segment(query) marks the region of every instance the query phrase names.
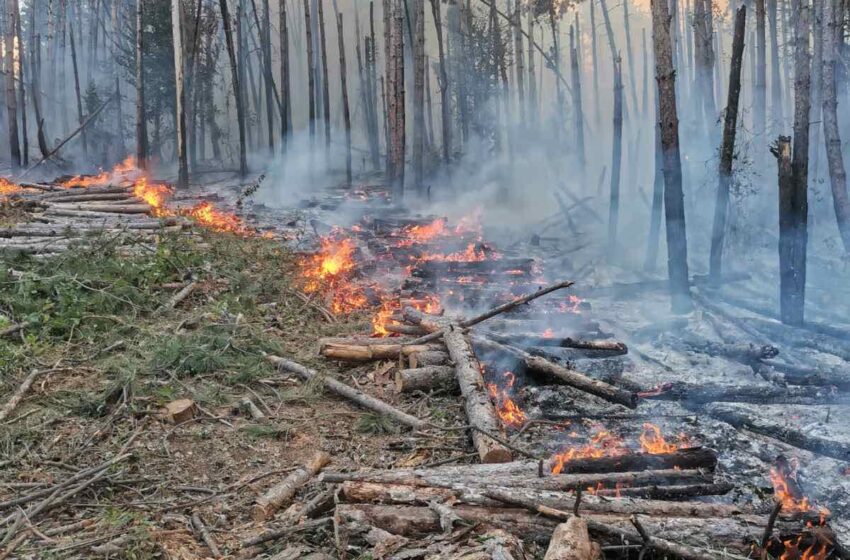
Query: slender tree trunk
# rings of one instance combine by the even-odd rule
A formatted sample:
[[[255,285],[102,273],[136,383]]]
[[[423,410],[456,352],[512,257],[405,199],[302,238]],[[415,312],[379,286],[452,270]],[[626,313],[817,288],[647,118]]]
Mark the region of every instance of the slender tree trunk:
[[[665,187],[664,182],[664,163],[659,116],[659,102],[657,89],[653,87],[654,95],[655,118],[654,127],[654,174],[653,193],[647,251],[644,266],[644,271],[651,272],[656,270],[659,245]]]
[[[7,116],[12,170],[18,170],[22,164],[18,127],[17,106],[17,99],[15,83],[16,75],[15,66],[14,49],[7,47],[13,44],[16,33],[16,22],[18,17],[15,0],[6,0],[6,27],[5,32],[6,76],[5,74]]]
[[[274,154],[274,98],[277,94],[273,78],[272,69],[271,54],[270,13],[269,0],[262,0],[263,19],[259,26],[258,25],[261,38],[263,68],[264,72],[266,113],[268,133],[268,144],[270,154]],[[256,19],[257,15],[256,10],[256,5],[254,4],[254,14]]]
[[[524,45],[522,32],[521,4],[520,0],[514,0],[514,12],[513,16],[514,38],[514,43],[516,71],[515,77],[518,96],[518,104],[520,117],[520,121],[526,123],[526,109],[524,79],[525,69],[525,62]]]
[[[756,145],[761,145],[765,142],[766,128],[766,42],[765,19],[765,0],[755,0],[756,8],[756,38],[757,44],[756,71],[753,109],[754,113],[754,131]],[[763,149],[757,148],[755,154],[756,168],[763,160]]]
[[[716,284],[720,283],[722,268],[722,255],[726,228],[729,199],[729,191],[732,181],[732,168],[734,156],[735,141],[741,84],[741,77],[746,15],[746,6],[742,6],[737,12],[735,19],[728,94],[724,120],[723,138],[720,149],[719,178],[714,217],[710,255],[709,275],[712,282]]]
[[[144,53],[143,30],[143,0],[136,0],[136,36],[135,59],[136,115],[136,155],[137,165],[142,169],[147,169],[148,147],[146,112],[144,89]]]
[[[236,0],[236,14],[234,19],[235,35],[235,51],[237,59],[237,69],[240,88],[240,95],[243,102],[243,107],[246,126],[245,130],[247,139],[247,146],[254,146],[254,143],[252,131],[253,127],[248,125],[247,120],[250,113],[248,90],[248,50],[247,39],[243,23],[243,0]]]
[[[17,40],[19,56],[18,67],[19,65],[19,74],[18,79],[21,113],[21,132],[22,154],[23,166],[26,168],[29,164],[29,152],[27,122],[27,111],[25,79],[25,60],[27,55],[22,38],[20,10],[18,0],[13,0],[15,5],[14,8],[16,13],[15,24],[15,29]]]
[[[673,308],[674,312],[683,313],[690,311],[692,307],[689,285],[686,231],[678,126],[675,86],[675,71],[672,58],[672,49],[669,26],[670,22],[666,0],[652,0],[653,37],[659,98],[659,113],[661,121],[661,141],[664,159],[665,196],[664,198],[668,253],[668,272]]]
[[[375,169],[380,168],[380,138],[378,118],[377,65],[378,63],[377,44],[375,28],[374,5],[374,1],[370,1],[370,42],[369,85],[369,89],[368,93],[371,110],[371,115],[373,134],[372,158]]]
[[[813,40],[813,47],[811,71],[811,117],[812,126],[810,134],[815,140],[810,143],[810,180],[819,181],[819,158],[822,145],[819,141],[822,117],[822,89],[823,81],[822,77],[823,29],[823,8],[824,0],[813,0],[812,4],[813,26],[812,30]]]
[[[810,94],[809,17],[809,6],[803,6],[801,0],[792,0],[792,16],[795,23],[795,47],[794,51],[795,85],[793,150],[790,163],[791,175],[790,180],[785,180],[781,170],[779,188],[779,226],[780,232],[779,247],[780,269],[780,315],[783,323],[802,326],[804,319],[806,267],[808,201],[807,196],[808,172]],[[781,155],[785,152],[781,136],[778,150]],[[784,156],[779,169],[785,170]]]
[[[575,34],[575,28],[571,26],[570,33],[570,57],[572,81],[573,121],[573,126],[575,133],[575,141],[577,158],[579,165],[579,170],[582,178],[584,177],[585,169],[585,150],[584,127],[584,118],[582,104],[582,93],[577,42]]]
[[[534,49],[529,46],[528,68],[529,76],[529,80],[528,111],[530,128],[535,129],[539,122],[539,113],[537,103],[538,97]],[[529,10],[527,18],[528,33],[532,42],[534,37],[535,23],[533,10]],[[594,69],[594,79],[597,80]],[[594,45],[595,43],[595,29],[594,31]]]
[[[228,8],[227,0],[219,0],[221,14],[225,36],[226,45],[231,71],[231,78],[237,117],[239,140],[239,160],[240,174],[243,178],[247,175],[246,134],[245,111],[243,97],[243,90],[240,83],[240,74],[238,68],[237,57],[231,25],[231,20]]]
[[[346,149],[346,172],[347,186],[352,186],[352,166],[351,125],[347,81],[344,35],[343,20],[343,16],[341,13],[337,15],[337,28],[340,62],[340,73],[343,116],[345,129]]]
[[[711,0],[694,0],[694,27],[695,59],[697,70],[697,81],[696,88],[700,93],[706,128],[710,130],[715,120],[714,79],[714,60],[712,22]]]
[[[404,46],[404,22],[402,0],[389,0],[392,7],[390,30],[391,39],[390,46],[390,62],[388,66],[389,130],[392,139],[390,151],[390,183],[392,187],[394,203],[401,204],[404,196],[405,121]]]
[[[598,125],[600,118],[600,106],[599,101],[600,97],[599,86],[599,79],[598,46],[596,26],[595,15],[595,0],[590,0],[590,19],[591,35],[592,57],[594,105],[595,111],[595,120]]]
[[[289,52],[289,40],[288,19],[286,10],[287,0],[279,0],[279,48],[280,64],[281,86],[281,144],[284,151],[292,126],[292,107]]]
[[[622,60],[617,56],[614,65],[614,83],[613,98],[614,102],[613,113],[613,133],[609,212],[608,233],[608,253],[611,258],[617,260],[617,238],[619,211],[620,185],[620,179],[622,151],[623,107]]]
[[[178,187],[188,187],[188,166],[186,146],[186,129],[183,52],[183,36],[180,0],[172,0],[172,26],[174,50],[176,108],[175,118],[178,167]]]
[[[841,0],[824,0],[823,20],[826,25],[823,35],[822,73],[823,81],[822,91],[823,99],[823,127],[827,160],[833,197],[833,203],[839,230],[846,253],[850,253],[850,198],[848,198],[846,172],[843,159],[837,112],[836,81],[836,70],[838,54],[837,43],[839,39],[839,32],[842,27],[841,19],[842,17]]]
[[[450,163],[452,133],[451,126],[451,110],[449,98],[449,86],[445,52],[443,40],[442,15],[439,0],[430,0],[435,26],[439,60],[439,81],[441,104],[441,113],[442,147],[443,158],[447,167]]]
[[[424,196],[424,158],[425,124],[424,90],[425,84],[425,38],[424,23],[425,17],[424,0],[413,0],[413,13],[409,17],[414,25],[413,34],[413,79],[414,83],[413,100],[413,130],[412,149],[413,187],[418,196]]]
[[[775,134],[779,134],[783,127],[784,118],[783,114],[781,74],[779,55],[780,53],[778,35],[777,8],[777,0],[767,0],[767,15],[770,27],[771,75],[771,131]]]
[[[318,0],[318,20],[320,36],[320,46],[322,69],[322,98],[325,139],[325,145],[326,153],[330,152],[331,136],[330,111],[328,68],[326,31],[324,16],[324,0]]]
[[[308,119],[311,147],[315,144],[316,125],[315,121],[316,117],[315,88],[315,71],[313,45],[311,22],[311,13],[309,4],[309,0],[303,0],[304,13],[305,19],[306,47],[308,83],[308,93],[309,115]]]
[[[635,69],[630,27],[629,0],[623,0],[624,30],[628,63],[629,67],[629,77],[631,98],[634,111],[637,112],[638,103],[637,100],[637,94],[636,73]]]
[[[646,28],[642,28],[642,41],[643,63],[642,88],[642,109],[641,111],[643,115],[647,115],[649,106],[649,79],[648,74],[649,64],[647,43]]]
[[[74,75],[74,80],[76,99],[78,118],[78,123],[81,127],[85,119],[83,111],[82,98],[80,88],[76,46],[73,27],[70,30],[70,42],[72,58],[72,63]],[[88,148],[87,135],[84,128],[81,132],[82,143],[83,145],[84,156],[88,161]]]

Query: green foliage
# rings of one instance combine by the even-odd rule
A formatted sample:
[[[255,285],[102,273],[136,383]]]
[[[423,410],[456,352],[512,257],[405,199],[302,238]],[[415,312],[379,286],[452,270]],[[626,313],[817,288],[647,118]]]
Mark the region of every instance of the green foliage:
[[[290,436],[290,429],[286,427],[282,427],[269,425],[251,424],[240,428],[240,431],[244,433],[249,437],[253,439],[265,439],[288,440]]]
[[[390,418],[383,415],[373,414],[364,414],[357,421],[355,428],[358,432],[366,434],[396,434],[400,432],[398,424]]]

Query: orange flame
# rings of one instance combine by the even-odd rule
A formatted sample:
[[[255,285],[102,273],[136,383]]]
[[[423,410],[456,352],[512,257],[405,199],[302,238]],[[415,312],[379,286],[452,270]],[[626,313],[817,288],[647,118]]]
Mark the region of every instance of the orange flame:
[[[801,552],[800,548],[803,538],[802,534],[795,540],[791,539],[783,541],[785,549],[779,560],[824,560],[828,557],[830,550],[829,544],[825,543],[814,543]]]
[[[553,456],[552,474],[558,474],[563,472],[569,461],[582,458],[614,457],[629,454],[634,452],[623,439],[607,430],[598,430],[590,439],[589,443],[583,446],[569,448]],[[690,441],[684,434],[680,434],[678,443],[668,443],[663,436],[659,427],[653,424],[645,423],[639,439],[642,452],[652,454],[669,453],[690,445]]]
[[[0,178],[0,197],[4,197],[23,190],[23,188],[5,178]]]
[[[581,314],[580,306],[583,302],[582,298],[572,294],[569,294],[567,300],[560,302],[559,307],[559,311],[565,313]]]
[[[204,201],[189,209],[181,212],[203,225],[217,231],[234,233],[242,235],[253,233],[253,231],[246,227],[240,218],[234,214],[220,211],[215,208],[210,202]]]
[[[385,297],[382,302],[381,307],[372,319],[373,336],[387,336],[391,334],[386,326],[392,321],[391,316],[402,308],[402,303],[398,298],[390,297]],[[405,305],[413,308],[428,314],[440,314],[442,311],[442,306],[438,297],[434,295],[426,295],[425,297],[415,300],[406,300]]]
[[[488,255],[483,247],[478,248],[475,243],[470,243],[464,251],[460,251],[448,254],[431,253],[427,253],[422,256],[420,260],[425,261],[454,262],[478,262],[487,260],[501,258],[497,252],[492,252]]]
[[[149,204],[153,209],[153,215],[164,215],[168,212],[165,208],[166,200],[170,197],[173,192],[171,188],[163,184],[148,184],[147,177],[140,177],[133,186],[133,195]]]
[[[135,157],[129,155],[126,159],[119,163],[110,171],[103,171],[93,176],[79,175],[60,183],[59,185],[67,188],[74,187],[87,187],[130,184],[144,174],[136,165]]]
[[[337,239],[333,237],[326,237],[321,240],[321,247],[319,252],[301,261],[301,275],[304,280],[304,292],[309,293],[316,293],[321,291],[329,294],[331,311],[336,314],[347,313],[363,307],[367,304],[368,300],[361,287],[349,280],[357,267],[353,257],[355,249],[353,242],[347,238]]]
[[[513,372],[507,371],[502,374],[505,380],[505,385],[502,389],[496,383],[491,383],[487,384],[488,391],[492,399],[495,401],[497,414],[504,425],[515,428],[522,426],[527,421],[527,416],[511,397],[511,395],[516,378]]]

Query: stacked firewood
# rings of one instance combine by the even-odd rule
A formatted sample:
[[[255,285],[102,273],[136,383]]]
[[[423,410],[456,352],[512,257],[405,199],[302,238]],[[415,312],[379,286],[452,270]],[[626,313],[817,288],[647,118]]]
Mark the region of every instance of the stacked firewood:
[[[154,207],[134,194],[133,186],[96,186],[81,188],[72,188],[28,183],[23,190],[10,196],[6,204],[25,211],[25,221],[0,230],[0,250],[42,255],[49,255],[63,252],[72,246],[84,247],[90,245],[92,237],[105,235],[116,242],[127,244],[150,244],[160,235],[167,232],[176,232],[188,229],[190,222],[185,218],[176,216],[158,217]]]

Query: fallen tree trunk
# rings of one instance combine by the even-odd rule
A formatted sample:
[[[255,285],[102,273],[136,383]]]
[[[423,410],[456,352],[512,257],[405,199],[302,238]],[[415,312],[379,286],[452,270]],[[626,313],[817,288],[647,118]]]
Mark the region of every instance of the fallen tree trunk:
[[[290,474],[281,482],[274,486],[258,499],[253,509],[253,517],[255,521],[265,521],[273,517],[276,511],[293,499],[296,494],[309,480],[323,469],[331,460],[330,455],[322,451],[318,451],[307,463]]]
[[[785,382],[795,385],[810,385],[829,386],[833,385],[841,389],[846,390],[850,387],[850,368],[840,366],[822,367],[813,367],[791,364],[775,360],[762,360],[763,364],[769,366],[782,373],[784,378]]]
[[[491,434],[504,437],[499,424],[494,406],[485,388],[481,366],[474,354],[469,340],[456,327],[446,331],[443,337],[450,356],[455,366],[455,373],[464,401],[466,415],[469,424],[477,428],[472,434],[472,440],[482,462],[487,463],[497,463],[511,461],[511,451],[485,434]]]
[[[741,318],[740,321],[763,333],[771,339],[780,341],[791,346],[803,348],[812,348],[820,351],[838,356],[850,362],[850,343],[829,335],[821,334],[782,324],[776,321],[754,318]]]
[[[681,557],[696,560],[716,560],[717,552],[700,549],[695,553],[694,546],[709,544],[718,549],[726,548],[731,552],[748,555],[753,542],[760,538],[766,525],[766,517],[745,515],[732,518],[641,518],[642,525],[652,537],[651,545],[662,551]],[[363,544],[365,535],[374,527],[409,538],[419,538],[442,532],[439,514],[428,507],[412,506],[361,504],[338,504],[334,517],[337,545],[342,550],[351,545]],[[468,525],[484,524],[498,528],[541,544],[547,544],[558,521],[568,520],[572,515],[549,508],[539,508],[531,504],[518,508],[457,505],[452,507],[452,513]],[[629,516],[617,515],[591,514],[581,517],[587,521],[591,533],[612,544],[643,544],[643,539],[632,527]],[[798,524],[778,523],[776,528],[784,534],[793,534],[794,529],[799,530]],[[494,499],[506,497],[493,492]]]
[[[452,488],[459,484],[480,484],[481,480],[498,480],[499,486],[547,490],[574,490],[578,488],[627,486],[632,487],[654,486],[711,482],[711,475],[700,470],[688,469],[667,469],[626,472],[552,475],[549,469],[543,469],[543,476],[540,476],[540,464],[536,462],[516,462],[494,465],[466,465],[464,470],[447,470],[440,468],[416,470],[410,469],[383,470],[351,473],[326,472],[319,476],[322,482],[336,482],[355,481],[423,487]],[[501,466],[505,469],[484,469],[490,466]]]
[[[55,210],[62,211],[74,211],[98,213],[131,214],[148,214],[151,210],[151,206],[147,204],[79,204],[75,203],[61,204],[55,204],[51,203],[47,211]]]
[[[730,483],[708,483],[702,484],[663,486],[626,487],[614,489],[601,489],[594,491],[597,496],[624,496],[660,500],[679,500],[686,498],[701,496],[724,495],[734,489],[734,485]]]
[[[725,386],[684,383],[677,382],[665,387],[663,391],[656,392],[651,394],[647,393],[644,398],[655,400],[685,401],[694,404],[701,404],[717,402],[737,402],[757,404],[850,404],[850,397],[843,395],[833,395],[828,389],[820,387],[779,387],[770,385]]]
[[[594,543],[590,539],[587,524],[582,518],[574,517],[558,525],[553,532],[545,555],[543,560],[595,560],[598,556],[596,552],[601,553],[601,549],[595,550]]]
[[[9,400],[0,410],[0,422],[3,422],[14,410],[24,397],[41,371],[36,369],[31,372],[24,380]]]
[[[517,487],[502,487],[500,481],[496,480],[494,485],[484,481],[457,484],[450,488],[426,487],[351,481],[343,483],[340,488],[340,497],[351,503],[377,503],[407,505],[425,505],[434,500],[491,507],[499,506],[499,501],[489,497],[487,493],[496,490],[523,500],[533,501],[545,506],[570,511],[574,511],[576,498],[573,492],[543,490]],[[627,497],[614,498],[591,495],[583,495],[579,503],[579,511],[588,512],[628,514],[643,514],[662,517],[698,517],[707,518],[731,516],[754,512],[751,508],[725,504],[652,500]]]
[[[622,405],[632,409],[637,407],[638,397],[636,393],[624,390],[604,382],[590,378],[579,372],[553,362],[541,356],[535,356],[519,349],[492,341],[482,337],[474,337],[476,343],[488,348],[512,355],[523,362],[526,368],[532,371],[544,374],[555,378],[567,385],[591,394],[613,403]]]
[[[297,363],[274,355],[267,355],[266,358],[279,369],[294,373],[306,381],[318,379],[326,389],[346,398],[363,407],[389,417],[402,424],[415,429],[425,429],[429,424],[422,420],[397,409],[389,404],[325,375],[320,374]]]
[[[399,393],[418,391],[426,391],[438,388],[457,388],[457,382],[453,367],[447,366],[427,366],[410,369],[401,369],[396,371],[395,378],[395,391]]]
[[[714,450],[703,447],[681,449],[671,453],[654,454],[650,453],[632,453],[620,456],[589,458],[580,458],[562,462],[557,461],[553,467],[553,473],[560,467],[562,473],[592,473],[615,472],[629,472],[645,470],[670,469],[705,469],[713,471],[717,463],[717,456]]]
[[[614,340],[586,340],[567,337],[537,335],[533,333],[515,333],[505,334],[501,333],[485,332],[484,336],[497,342],[503,344],[521,347],[557,347],[596,350],[608,352],[610,356],[628,354],[627,344]]]
[[[411,353],[408,357],[408,367],[411,369],[415,369],[420,367],[448,365],[449,363],[449,356],[448,352],[429,350],[431,351],[421,351]]]

